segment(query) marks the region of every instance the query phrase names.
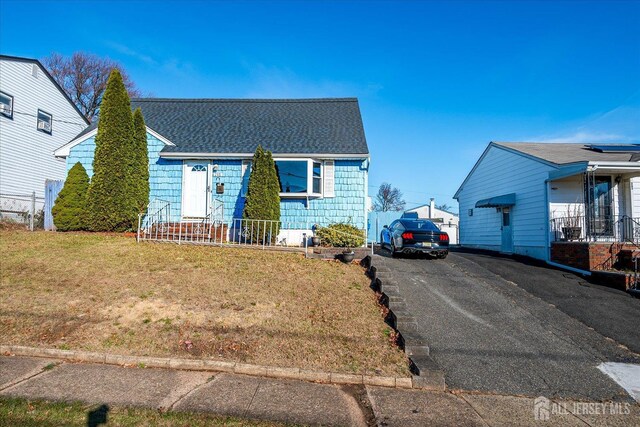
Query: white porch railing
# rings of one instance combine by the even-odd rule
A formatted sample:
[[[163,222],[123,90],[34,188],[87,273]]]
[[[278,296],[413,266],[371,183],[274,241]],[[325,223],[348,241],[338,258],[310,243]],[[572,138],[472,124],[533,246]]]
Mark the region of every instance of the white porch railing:
[[[640,245],[640,218],[635,218],[625,215],[608,215],[596,217],[587,217],[583,215],[577,215],[569,217],[564,217],[552,218],[550,221],[551,241],[576,241],[599,242],[618,242],[622,243],[627,242]]]

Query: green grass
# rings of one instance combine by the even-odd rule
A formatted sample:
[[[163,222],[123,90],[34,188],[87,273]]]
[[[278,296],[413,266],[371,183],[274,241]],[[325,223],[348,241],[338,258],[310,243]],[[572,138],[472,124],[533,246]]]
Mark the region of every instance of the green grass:
[[[78,403],[55,402],[1,397],[0,402],[0,427],[30,427],[87,426],[89,414],[93,412],[93,420],[103,419],[104,411],[100,411],[100,405],[90,405]],[[223,426],[238,427],[242,426],[273,427],[288,425],[283,423],[247,420],[231,417],[226,417],[207,414],[172,412],[163,413],[147,409],[110,407],[106,413],[107,424],[98,424],[110,427],[165,426],[187,426],[191,427],[206,426]]]
[[[405,376],[409,374],[406,356],[388,338],[380,307],[361,266],[307,259],[302,254],[234,248],[144,243],[136,244],[135,239],[112,234],[0,231],[0,343],[143,356],[198,358],[356,374]]]

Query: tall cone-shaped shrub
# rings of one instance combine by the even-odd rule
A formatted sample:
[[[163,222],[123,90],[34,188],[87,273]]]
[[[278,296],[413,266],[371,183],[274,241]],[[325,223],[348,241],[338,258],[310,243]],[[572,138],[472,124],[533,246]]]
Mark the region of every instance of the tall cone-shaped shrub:
[[[94,173],[89,187],[87,200],[89,224],[91,230],[98,231],[124,231],[132,229],[137,219],[136,201],[130,180],[132,167],[133,143],[133,123],[129,97],[120,73],[117,69],[113,69],[108,80],[100,108],[100,114],[97,133],[95,140],[96,145],[93,166]]]
[[[243,214],[243,218],[250,220],[247,224],[248,232],[252,241],[265,241],[273,244],[279,231],[280,209],[279,183],[274,162],[270,151],[266,151],[259,145],[254,153],[247,193]]]
[[[72,231],[85,230],[87,227],[86,220],[87,192],[89,185],[89,178],[87,172],[80,162],[77,162],[69,171],[63,187],[56,199],[52,211],[54,224],[58,231]]]
[[[133,147],[134,151],[133,155],[134,163],[132,169],[132,177],[133,187],[135,192],[137,214],[143,212],[149,203],[149,194],[150,190],[149,179],[149,165],[147,139],[145,122],[140,107],[133,112],[134,142]]]
[[[267,213],[267,219],[278,221],[280,220],[280,185],[274,160],[270,151],[266,151],[263,158],[264,166],[267,172],[267,190],[265,198]]]

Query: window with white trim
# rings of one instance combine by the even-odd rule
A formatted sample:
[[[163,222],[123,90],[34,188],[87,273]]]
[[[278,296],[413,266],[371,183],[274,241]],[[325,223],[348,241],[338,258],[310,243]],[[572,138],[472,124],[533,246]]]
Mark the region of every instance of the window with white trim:
[[[242,197],[246,197],[248,190],[249,177],[250,177],[252,161],[250,160],[242,160],[242,172],[241,170],[242,178],[242,184],[241,195]]]
[[[37,119],[37,130],[50,134],[52,133],[52,115],[41,110],[38,110]]]
[[[317,194],[322,194],[322,163],[314,161],[312,167],[312,193]]]
[[[13,118],[13,96],[6,93],[0,91],[0,114],[8,118]]]
[[[322,162],[311,159],[275,159],[276,169],[279,181],[281,197],[321,197],[323,192],[323,167]]]

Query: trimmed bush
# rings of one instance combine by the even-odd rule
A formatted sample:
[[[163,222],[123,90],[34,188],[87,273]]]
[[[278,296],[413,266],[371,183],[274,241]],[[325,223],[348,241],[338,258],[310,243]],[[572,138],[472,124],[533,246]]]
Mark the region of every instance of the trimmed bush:
[[[243,214],[243,219],[256,220],[262,220],[279,221],[275,223],[271,222],[264,223],[254,222],[253,227],[249,226],[250,239],[253,241],[260,241],[264,238],[271,243],[275,242],[275,238],[279,232],[280,208],[280,198],[279,194],[280,188],[275,165],[270,151],[266,151],[259,145],[254,153],[249,180],[247,194]]]
[[[97,134],[95,140],[96,147],[93,165],[94,173],[89,187],[87,200],[89,223],[90,229],[96,231],[124,231],[133,229],[137,219],[137,212],[136,200],[131,182],[133,158],[133,123],[129,97],[120,73],[117,69],[113,69],[111,73],[106,87],[101,105]]]
[[[85,169],[79,161],[70,169],[64,185],[57,198],[52,209],[53,221],[58,231],[72,231],[85,230],[87,227],[86,221],[87,193],[89,186],[89,178]]]
[[[149,179],[149,164],[147,140],[146,128],[142,112],[138,107],[133,114],[134,138],[133,150],[134,152],[132,158],[134,162],[132,169],[132,184],[135,194],[137,213],[144,212],[149,203],[149,194],[150,190]]]
[[[365,242],[365,232],[349,223],[337,223],[324,227],[317,226],[315,232],[316,236],[320,237],[322,245],[326,246],[350,248],[363,246]]]

